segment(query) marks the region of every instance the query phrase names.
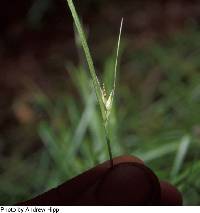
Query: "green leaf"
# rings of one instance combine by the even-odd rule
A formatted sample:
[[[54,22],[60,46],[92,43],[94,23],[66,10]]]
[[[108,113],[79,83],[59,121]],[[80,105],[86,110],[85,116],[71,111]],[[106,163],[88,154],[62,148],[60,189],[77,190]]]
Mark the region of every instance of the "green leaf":
[[[176,157],[174,163],[171,174],[172,177],[176,176],[180,170],[188,150],[189,146],[191,142],[191,140],[189,136],[187,135],[183,137],[180,143],[179,149],[178,149]]]
[[[104,121],[105,119],[105,114],[104,105],[101,96],[101,89],[100,84],[95,71],[94,65],[90,51],[87,43],[85,34],[81,24],[77,13],[72,0],[67,0],[68,5],[72,14],[75,24],[76,27],[80,38],[81,44],[83,48],[86,58],[89,68],[89,69],[92,79],[96,94],[99,104],[103,119]]]

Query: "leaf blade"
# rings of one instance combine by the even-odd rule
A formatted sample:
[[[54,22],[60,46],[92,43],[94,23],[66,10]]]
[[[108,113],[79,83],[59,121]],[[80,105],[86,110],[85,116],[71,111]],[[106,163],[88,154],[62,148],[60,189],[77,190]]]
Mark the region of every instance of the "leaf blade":
[[[92,57],[87,43],[85,34],[81,24],[77,13],[73,2],[72,0],[67,0],[68,5],[72,14],[73,19],[78,32],[78,34],[80,38],[81,44],[84,51],[89,69],[92,79],[95,90],[95,91],[98,101],[103,119],[104,121],[105,119],[105,112],[103,103],[101,97],[101,89],[96,73]]]

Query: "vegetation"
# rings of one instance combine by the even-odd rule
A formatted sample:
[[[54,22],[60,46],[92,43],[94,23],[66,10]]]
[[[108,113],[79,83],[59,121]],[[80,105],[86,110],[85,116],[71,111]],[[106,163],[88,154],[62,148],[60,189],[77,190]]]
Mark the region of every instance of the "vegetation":
[[[111,113],[109,126],[112,151],[114,156],[126,154],[135,155],[144,160],[149,167],[153,169],[160,179],[168,180],[177,186],[183,195],[185,205],[200,205],[200,182],[199,178],[200,170],[200,122],[200,79],[199,75],[200,63],[200,45],[198,41],[200,34],[198,29],[188,29],[184,33],[176,34],[164,41],[151,41],[145,47],[139,48],[135,47],[128,51],[125,49],[134,42],[127,39],[123,39],[123,58],[120,69],[120,81]],[[53,100],[41,91],[35,91],[33,104],[46,115],[37,125],[38,134],[43,144],[37,151],[26,156],[21,155],[17,150],[12,157],[1,159],[0,168],[4,172],[0,177],[0,196],[1,204],[11,204],[37,195],[63,182],[103,161],[108,159],[107,149],[101,115],[98,109],[91,79],[87,69],[81,57],[79,65],[75,65],[69,62],[67,64],[67,70],[76,93],[74,96],[71,91],[60,92]],[[110,92],[112,88],[115,53],[107,58],[103,67],[102,80]],[[80,45],[77,40],[77,48],[80,49]]]

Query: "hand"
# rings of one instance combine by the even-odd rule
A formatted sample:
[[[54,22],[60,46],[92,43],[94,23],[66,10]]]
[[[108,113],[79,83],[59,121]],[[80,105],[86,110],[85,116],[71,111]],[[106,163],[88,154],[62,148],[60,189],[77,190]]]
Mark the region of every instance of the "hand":
[[[110,166],[110,161],[107,161],[77,176],[57,187],[33,199],[17,204],[18,205],[182,205],[182,197],[179,191],[174,187],[168,183],[163,181],[159,181],[155,174],[139,159],[137,157],[127,156],[122,156],[113,159],[113,167]]]

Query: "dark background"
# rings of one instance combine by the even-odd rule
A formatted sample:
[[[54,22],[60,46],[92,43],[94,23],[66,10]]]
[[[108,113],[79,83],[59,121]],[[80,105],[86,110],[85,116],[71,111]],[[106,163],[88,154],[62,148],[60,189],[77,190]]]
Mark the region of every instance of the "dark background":
[[[12,1],[1,1],[0,8],[0,204],[10,204],[35,196],[108,158],[98,112],[88,119],[83,116],[86,109],[92,111],[94,104],[87,108],[91,90],[88,86],[88,75],[82,69],[87,69],[84,58],[79,47],[74,39],[73,21],[65,0],[14,0]],[[113,151],[114,155],[125,154],[137,155],[144,159],[160,178],[167,179],[176,185],[184,195],[184,205],[198,205],[200,188],[199,175],[200,161],[199,157],[200,123],[200,44],[199,40],[200,8],[200,1],[156,0],[152,1],[110,0],[87,0],[74,2],[87,32],[88,40],[99,76],[106,81],[112,73],[113,54],[116,44],[121,17],[124,17],[124,22],[121,59],[115,108],[112,116],[111,133]]]

